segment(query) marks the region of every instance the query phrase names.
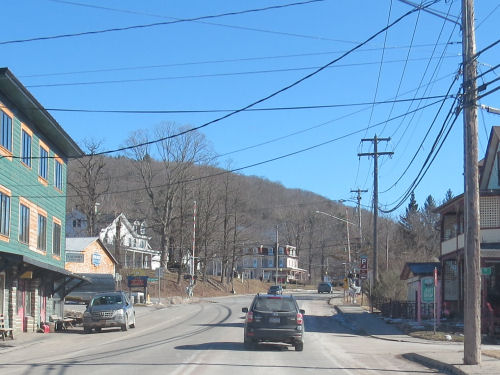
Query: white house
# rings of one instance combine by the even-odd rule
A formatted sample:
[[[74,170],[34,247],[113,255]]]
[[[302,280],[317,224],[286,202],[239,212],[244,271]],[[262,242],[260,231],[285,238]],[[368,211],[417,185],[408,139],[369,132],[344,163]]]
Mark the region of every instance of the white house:
[[[87,227],[87,220],[86,215],[77,209],[73,209],[72,211],[66,214],[66,222],[65,229],[66,237],[84,237],[88,236]]]
[[[134,221],[132,225],[122,212],[115,220],[105,228],[101,230],[99,237],[104,244],[113,251],[122,268],[130,268],[155,269],[159,268],[160,264],[160,252],[157,250],[153,250],[149,243],[150,239],[146,234],[146,222]],[[119,247],[115,241],[118,236],[120,240]]]
[[[241,261],[241,267],[244,278],[260,279],[267,280],[275,280],[277,274],[278,283],[293,283],[299,281],[305,280],[306,270],[299,268],[299,262],[296,248],[288,245],[279,247],[277,255],[274,246],[259,245],[259,247],[247,248],[243,250],[243,255]]]

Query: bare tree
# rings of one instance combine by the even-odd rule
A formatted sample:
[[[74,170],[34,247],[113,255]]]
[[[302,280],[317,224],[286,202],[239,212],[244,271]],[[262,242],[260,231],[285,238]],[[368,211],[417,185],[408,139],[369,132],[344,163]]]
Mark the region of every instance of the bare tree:
[[[85,140],[84,145],[88,152],[85,157],[74,159],[70,162],[68,182],[71,191],[70,194],[75,194],[75,199],[80,210],[86,215],[87,221],[87,231],[89,236],[94,236],[96,233],[96,225],[98,212],[97,208],[103,196],[109,191],[110,185],[110,178],[105,169],[106,165],[106,161],[105,157],[101,155],[97,155],[102,145],[102,141],[90,140]]]
[[[208,154],[207,147],[204,136],[195,131],[187,132],[188,128],[179,127],[173,123],[162,123],[156,128],[151,137],[147,131],[138,131],[132,134],[126,143],[130,146],[134,146],[130,153],[135,162],[135,166],[139,172],[152,213],[151,217],[153,230],[160,236],[161,267],[167,267],[168,254],[175,215],[173,211],[175,202],[179,197],[182,184],[190,178],[193,166],[207,160]],[[154,138],[155,142],[151,142]]]

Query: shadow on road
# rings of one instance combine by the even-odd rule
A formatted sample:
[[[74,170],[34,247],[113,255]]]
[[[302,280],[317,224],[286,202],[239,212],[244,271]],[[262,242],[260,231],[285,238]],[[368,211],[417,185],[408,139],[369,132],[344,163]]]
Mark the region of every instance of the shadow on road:
[[[221,350],[244,351],[286,351],[290,349],[293,350],[292,346],[286,344],[276,343],[260,343],[256,345],[254,349],[250,350],[245,349],[242,341],[240,342],[211,342],[198,344],[188,345],[184,345],[176,346],[175,349],[180,350]]]
[[[197,326],[213,327],[230,328],[242,328],[244,327],[244,323],[242,322],[240,323],[211,323],[201,324],[197,324]]]
[[[331,316],[324,316],[306,315],[304,318],[305,332],[333,333],[342,334],[353,334],[352,330],[341,324],[335,315]]]

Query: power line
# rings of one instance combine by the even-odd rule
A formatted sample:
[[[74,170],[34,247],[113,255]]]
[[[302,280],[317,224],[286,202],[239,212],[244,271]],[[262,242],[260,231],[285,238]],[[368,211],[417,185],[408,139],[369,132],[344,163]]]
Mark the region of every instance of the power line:
[[[444,101],[443,101],[436,114],[419,146],[413,156],[409,163],[398,179],[388,188],[381,192],[381,194],[385,193],[389,191],[396,186],[401,179],[402,179],[413,163],[423,146],[427,138],[435,124],[437,120],[437,118],[441,111],[444,105]],[[447,119],[458,100],[458,95],[456,95],[454,101],[451,106],[451,108],[445,120],[446,123]],[[455,79],[451,84],[448,90],[448,94],[458,79],[458,74]]]
[[[309,0],[307,1],[271,6],[262,8],[249,9],[240,11],[228,12],[215,15],[209,15],[190,18],[180,19],[172,21],[159,22],[155,23],[129,26],[82,32],[39,37],[6,41],[0,41],[0,45],[14,44],[38,41],[50,40],[67,38],[101,34],[106,33],[149,28],[187,22],[191,22],[200,20],[217,18],[237,15],[253,13],[284,8],[301,5],[319,2],[323,2],[325,0]]]
[[[272,98],[296,86],[302,82],[314,76],[335,63],[342,59],[363,46],[375,38],[389,28],[395,25],[408,16],[414,13],[416,10],[414,9],[407,12],[394,21],[389,25],[380,30],[362,42],[345,53],[324,65],[322,67],[275,92],[237,110],[193,128],[173,135],[142,143],[134,146],[123,147],[113,150],[109,150],[100,154],[118,152],[155,143],[161,142],[165,140],[180,136],[189,132],[203,128],[217,122],[219,122],[234,115],[244,111]]]
[[[382,210],[381,208],[380,211],[384,213],[389,213],[393,212],[403,205],[406,200],[423,179],[442,147],[453,127],[460,113],[458,109],[454,111],[454,117],[450,124],[446,133],[441,141],[438,140],[443,136],[446,124],[446,123],[451,117],[447,117],[440,132],[436,138],[434,144],[429,152],[427,157],[417,175],[404,194],[397,200],[389,204],[391,205],[395,204],[395,206],[390,209]],[[437,143],[441,142],[439,145],[436,150]],[[452,112],[450,109],[450,115]],[[397,204],[396,202],[399,200]]]
[[[333,42],[355,44],[358,42],[335,39],[319,36],[310,35],[278,31],[245,26],[237,25],[231,25],[212,22],[197,20],[191,22],[209,25],[241,30],[258,32],[300,38],[316,40],[333,41]],[[179,21],[181,19],[174,17],[161,15],[115,8],[100,6],[60,0],[52,0],[50,1],[61,3],[90,8],[99,9],[123,13],[139,15],[165,19],[170,19]]]
[[[337,118],[291,133],[256,144],[248,146],[222,154],[217,155],[218,158],[232,154],[262,146],[271,143],[318,128],[360,112],[361,111],[355,111]],[[255,109],[249,109],[249,111],[268,110],[285,110],[321,108],[347,107],[356,106],[369,105],[373,104],[368,102],[366,103],[360,103],[340,104],[324,106],[319,105],[315,106],[286,107]],[[453,96],[439,95],[438,96],[428,97],[424,99],[439,99],[446,100],[454,97]],[[102,111],[84,110],[78,110],[60,109],[61,111],[80,112],[100,112]],[[57,158],[54,156],[49,156],[45,157],[37,156],[32,156],[31,159],[38,159],[45,158],[50,159]],[[385,104],[392,103],[393,100],[379,101],[375,104]],[[178,111],[154,111],[153,113],[178,113]],[[9,155],[10,158],[17,159],[21,159],[23,156],[13,155]],[[111,113],[130,113],[129,111],[111,111]],[[150,113],[149,111],[141,111],[137,112],[133,111],[131,113]],[[415,99],[395,99],[403,102]],[[229,110],[209,110],[210,112],[219,111],[231,111]],[[82,157],[98,155],[94,153],[95,154],[86,154]],[[0,108],[6,108],[6,107],[0,104]],[[0,155],[0,159],[7,157]],[[25,186],[38,186],[36,185],[22,185]],[[110,111],[105,111],[105,113],[110,113]],[[56,109],[47,109],[48,110],[58,110]],[[183,111],[179,113],[186,113]]]
[[[483,53],[492,48],[498,44],[500,43],[500,39],[498,39],[498,40],[492,43],[486,47],[476,53],[474,57],[476,59]]]
[[[230,173],[234,173],[257,166],[283,159],[309,151],[346,138],[363,132],[367,128],[363,127],[363,128],[348,133],[311,146],[292,152],[272,158],[241,167],[231,169],[200,177],[193,177],[193,178],[176,182],[175,184],[189,183],[219,176]],[[146,189],[142,187],[138,188],[103,193],[106,195],[135,192]],[[79,197],[77,196],[62,195],[52,196],[46,195],[42,196],[37,195],[35,196],[22,196],[25,198],[56,198]],[[407,114],[402,114],[391,119],[372,125],[371,129],[381,125],[387,121],[394,120]],[[439,100],[416,109],[414,111],[422,110],[441,102],[441,100]],[[170,185],[169,183],[166,183],[148,187],[153,189],[160,188]],[[16,197],[13,194],[12,197]]]
[[[416,100],[447,99],[446,95],[437,95],[420,98],[400,99],[367,102],[363,102],[339,104],[312,105],[296,106],[271,107],[261,108],[250,108],[244,111],[246,112],[272,111],[293,110],[326,109],[333,108],[352,107],[356,106],[377,105],[396,103],[402,103]],[[175,114],[198,113],[209,113],[232,112],[237,109],[211,109],[189,110],[114,110],[116,109],[108,110],[87,109],[79,108],[66,108],[46,107],[46,111],[61,112],[71,112],[94,113],[125,114]],[[0,108],[5,108],[5,106],[0,105]]]
[[[407,125],[403,133],[394,147],[394,151],[398,148],[404,137],[409,127],[416,117],[414,113],[409,120]],[[429,80],[431,83],[433,78],[436,75],[440,66],[440,63],[442,63],[442,59],[447,49],[446,45],[440,56],[439,61],[436,65],[432,74],[429,78]],[[419,87],[415,92],[415,96],[416,96],[425,78],[430,67],[431,60],[428,61],[420,82]],[[444,29],[446,21],[444,21],[435,44],[431,57],[433,57]],[[450,42],[455,30],[456,26],[455,24],[449,36],[448,40]],[[429,89],[430,83],[425,86],[423,95],[425,95]],[[393,135],[397,132],[402,125],[405,119],[403,119],[400,124],[394,132]],[[451,3],[446,16],[450,13],[452,4]],[[412,104],[407,108],[410,109]]]
[[[66,82],[61,82],[26,85],[27,88],[65,87],[74,86],[99,85],[106,84],[116,84],[158,81],[203,78],[226,77],[276,73],[302,71],[307,70],[316,70],[322,68],[317,66],[312,66],[310,67],[297,67],[291,68],[269,69],[234,72],[212,73],[175,76],[152,77],[146,78],[106,80],[94,81]],[[365,62],[361,63],[340,64],[328,67],[329,68],[337,68],[359,66],[363,66],[376,64],[379,62]],[[411,59],[411,61],[416,61],[427,60],[426,57]],[[390,60],[385,63],[398,63],[404,60]],[[455,58],[458,56],[452,55],[446,57],[449,58]]]
[[[53,76],[76,75],[80,74],[101,73],[105,73],[121,71],[157,69],[161,68],[191,66],[239,62],[256,61],[302,57],[319,56],[345,53],[345,50],[339,50],[337,51],[330,51],[318,52],[295,54],[252,57],[216,60],[211,60],[184,62],[174,63],[168,64],[148,65],[108,68],[64,72],[44,73],[40,73],[20,75],[19,78],[33,78]],[[364,48],[359,50],[358,52],[364,52],[377,51],[382,48]],[[389,46],[384,49],[402,49],[407,48],[406,46]],[[414,46],[414,48],[430,47],[433,44],[422,44]],[[460,42],[449,42],[452,45]],[[343,66],[351,66],[351,64],[344,64]],[[393,62],[397,62],[397,60],[393,60]]]

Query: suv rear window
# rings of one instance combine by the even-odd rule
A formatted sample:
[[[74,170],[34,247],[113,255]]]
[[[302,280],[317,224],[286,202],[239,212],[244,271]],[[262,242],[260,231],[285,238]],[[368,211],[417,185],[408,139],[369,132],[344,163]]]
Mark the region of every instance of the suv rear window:
[[[293,300],[289,298],[280,298],[272,297],[270,298],[258,298],[255,304],[254,309],[258,311],[271,311],[288,312],[295,311],[296,309],[295,305]]]

